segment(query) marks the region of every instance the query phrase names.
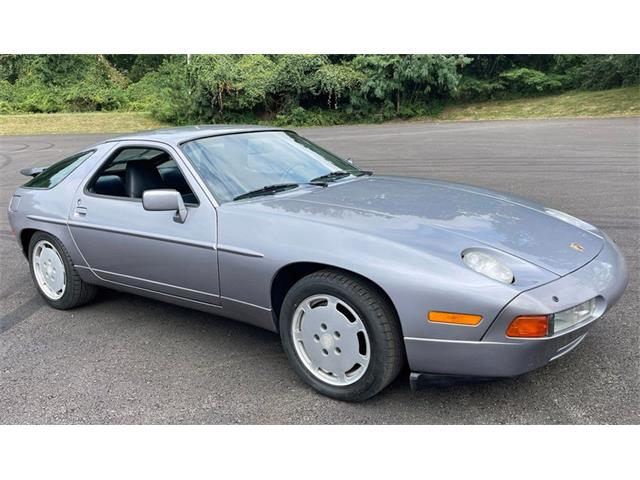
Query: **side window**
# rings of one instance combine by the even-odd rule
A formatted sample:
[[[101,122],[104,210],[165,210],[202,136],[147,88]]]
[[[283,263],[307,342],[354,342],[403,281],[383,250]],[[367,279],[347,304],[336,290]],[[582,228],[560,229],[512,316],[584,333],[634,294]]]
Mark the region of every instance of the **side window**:
[[[99,195],[137,199],[141,199],[144,191],[153,189],[168,188],[178,190],[186,204],[197,205],[198,201],[176,163],[167,152],[159,149],[140,147],[127,147],[119,150],[105,163],[94,177],[87,187],[87,191]]]
[[[46,189],[51,188],[58,184],[85,160],[91,156],[94,152],[94,150],[80,153],[62,160],[49,167],[41,173],[23,185],[24,187],[35,188],[42,188]]]

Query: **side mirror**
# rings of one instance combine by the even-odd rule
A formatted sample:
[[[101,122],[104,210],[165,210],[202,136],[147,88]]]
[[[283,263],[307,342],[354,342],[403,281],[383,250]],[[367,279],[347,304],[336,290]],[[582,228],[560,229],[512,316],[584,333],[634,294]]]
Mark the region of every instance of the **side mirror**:
[[[184,204],[182,197],[178,191],[174,189],[156,189],[152,190],[147,190],[143,192],[142,202],[144,210],[153,211],[175,211],[174,220],[180,223],[184,223],[187,217],[187,210]]]

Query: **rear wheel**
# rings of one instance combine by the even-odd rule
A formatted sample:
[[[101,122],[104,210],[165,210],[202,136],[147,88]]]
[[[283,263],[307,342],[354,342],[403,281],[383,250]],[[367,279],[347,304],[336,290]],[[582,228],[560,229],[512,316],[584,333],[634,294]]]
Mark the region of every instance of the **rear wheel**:
[[[360,401],[371,397],[388,385],[399,373],[404,359],[401,333],[395,313],[382,294],[371,284],[355,276],[338,271],[324,270],[312,274],[298,281],[286,295],[280,317],[280,332],[284,348],[294,369],[310,385],[321,393],[341,400]]]
[[[98,287],[86,283],[81,279],[76,270],[67,251],[59,240],[52,235],[42,232],[37,232],[32,236],[29,246],[29,261],[32,278],[39,292],[50,305],[58,309],[70,309],[88,302],[94,298]]]

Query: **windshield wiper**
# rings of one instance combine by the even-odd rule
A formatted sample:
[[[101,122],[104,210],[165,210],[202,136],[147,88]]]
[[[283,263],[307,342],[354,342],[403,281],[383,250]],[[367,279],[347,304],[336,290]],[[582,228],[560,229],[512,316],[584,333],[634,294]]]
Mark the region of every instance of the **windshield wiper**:
[[[233,198],[234,201],[252,197],[256,196],[273,194],[282,191],[298,187],[300,185],[297,183],[283,183],[279,184],[275,184],[262,187],[262,188],[243,193]]]
[[[233,197],[233,200],[241,200],[244,198],[256,197],[260,195],[270,195],[287,190],[298,187],[301,185],[312,185],[315,187],[325,187],[328,185],[324,182],[317,182],[313,180],[309,182],[293,183],[277,183],[273,185],[268,185],[265,187],[259,188],[256,190],[251,190],[250,192],[242,193],[236,197]]]
[[[317,182],[331,182],[343,177],[351,175],[349,172],[343,171],[334,171],[327,174],[319,176],[310,180],[310,183]]]
[[[357,176],[369,176],[373,175],[373,171],[363,170],[359,170],[354,172],[340,171],[334,171],[324,175],[311,179],[309,183],[320,182],[331,182],[344,177],[352,175]]]
[[[327,183],[323,182],[315,181],[309,181],[311,182],[291,183],[284,183],[271,185],[267,186],[251,191],[241,194],[233,198],[234,201],[255,196],[272,194],[297,187],[301,185],[309,185],[323,187],[327,187]]]

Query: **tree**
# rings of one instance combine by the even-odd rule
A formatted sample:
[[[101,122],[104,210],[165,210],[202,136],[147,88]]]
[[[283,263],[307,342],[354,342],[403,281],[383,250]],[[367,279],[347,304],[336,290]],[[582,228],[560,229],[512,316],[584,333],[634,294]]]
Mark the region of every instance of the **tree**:
[[[231,93],[233,83],[235,79],[235,56],[231,55],[196,55],[191,59],[190,70],[194,79],[194,83],[199,90],[195,92],[204,96],[208,100],[212,111],[217,111],[218,115],[222,118],[224,114],[224,110],[226,101],[225,97]]]
[[[197,103],[196,96],[192,94],[193,86],[190,78],[185,56],[174,56],[165,59],[157,71],[150,72],[139,81],[133,84],[128,88],[129,104],[132,109],[150,111],[154,117],[162,121],[178,124],[191,123],[198,120],[199,115],[196,107]]]
[[[470,61],[465,57],[457,55],[359,55],[353,61],[353,66],[364,75],[365,80],[362,84],[360,92],[363,97],[359,103],[367,103],[370,99],[382,103],[382,108],[394,106],[397,114],[400,110],[402,98],[407,98],[411,101],[426,101],[430,96],[437,97],[443,96],[455,90],[459,83],[461,76],[458,69]]]
[[[365,79],[364,74],[356,70],[350,65],[346,63],[340,64],[327,64],[320,67],[315,73],[314,83],[316,93],[327,95],[327,104],[329,108],[338,109],[338,100],[356,90],[362,84]]]
[[[271,57],[276,65],[276,72],[272,89],[273,99],[272,109],[277,110],[288,110],[301,104],[304,99],[313,96],[313,89],[315,82],[314,76],[318,69],[330,62],[326,55],[272,55]]]
[[[268,94],[272,91],[277,73],[274,63],[265,55],[197,55],[192,58],[190,68],[196,90],[195,94],[203,96],[208,102],[216,117],[220,119],[224,118],[226,110],[237,111],[253,110],[259,105],[264,105]]]

